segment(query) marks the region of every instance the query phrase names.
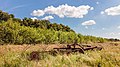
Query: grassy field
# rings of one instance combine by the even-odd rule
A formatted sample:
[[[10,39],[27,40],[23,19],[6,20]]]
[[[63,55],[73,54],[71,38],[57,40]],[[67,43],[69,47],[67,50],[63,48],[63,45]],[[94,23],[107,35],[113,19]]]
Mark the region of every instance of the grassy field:
[[[46,45],[38,44],[34,46],[34,45],[6,45],[0,46],[0,67],[120,67],[120,43],[99,43],[97,44],[93,44],[95,45],[99,45],[103,47],[103,50],[99,51],[86,51],[85,54],[77,53],[73,53],[69,55],[64,54],[62,55],[59,54],[55,56],[45,53],[40,53],[40,60],[29,61],[28,59],[29,57],[30,52],[35,51],[44,51],[42,50],[48,51],[55,47],[60,47],[64,45],[55,44],[51,45]]]

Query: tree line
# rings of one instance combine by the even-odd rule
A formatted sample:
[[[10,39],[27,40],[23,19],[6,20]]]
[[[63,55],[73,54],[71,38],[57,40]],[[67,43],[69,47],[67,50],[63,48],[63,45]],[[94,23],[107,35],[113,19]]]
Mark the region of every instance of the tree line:
[[[9,21],[7,20],[12,19],[13,22],[17,22],[20,23],[21,26],[24,26],[36,28],[46,29],[44,30],[49,29],[57,31],[63,31],[66,32],[64,31],[69,32],[71,31],[74,32],[74,30],[70,29],[71,28],[62,24],[52,23],[51,24],[49,20],[34,20],[34,21],[30,18],[25,17],[24,19],[14,18],[14,15],[13,14],[9,14],[5,12],[2,12],[0,9],[0,23],[3,21]]]
[[[13,14],[9,14],[5,12],[0,11],[0,44],[42,44],[40,43],[45,44],[56,44],[54,43],[68,44],[76,42],[79,43],[88,43],[95,42],[93,43],[100,42],[100,43],[108,41],[108,39],[99,37],[89,36],[83,36],[82,34],[78,34],[73,31],[75,30],[73,30],[69,27],[62,24],[52,23],[48,20],[33,20],[35,21],[31,20],[33,19],[27,18],[22,19],[16,18],[15,19]]]

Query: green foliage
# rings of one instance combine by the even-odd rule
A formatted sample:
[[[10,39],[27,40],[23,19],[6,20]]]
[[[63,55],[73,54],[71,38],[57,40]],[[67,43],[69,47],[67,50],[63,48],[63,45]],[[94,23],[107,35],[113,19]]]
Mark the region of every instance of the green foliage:
[[[14,18],[14,15],[13,14],[9,14],[5,12],[2,12],[0,9],[0,21],[4,21],[2,20],[6,21],[11,18]]]
[[[49,22],[51,21],[45,20],[34,20],[34,21],[30,18],[25,18],[19,23],[22,25],[31,27],[36,28],[46,29],[44,30],[48,29],[58,31],[71,32],[75,32],[71,29],[70,28],[70,27],[60,24],[53,23],[53,24]]]
[[[32,44],[41,43],[45,44],[62,43],[66,43],[68,44],[76,42],[79,43],[88,43],[95,42],[93,43],[98,42],[102,43],[108,40],[103,38],[91,36],[84,36],[80,34],[76,34],[71,28],[70,30],[70,27],[62,25],[62,24],[51,23],[47,20],[34,20],[33,22],[33,20],[29,18],[25,18],[22,20],[18,18],[14,18],[14,15],[10,14],[0,11],[0,44],[10,43],[15,44]]]
[[[53,24],[49,22],[51,21],[47,20],[34,20],[34,22],[31,18],[27,18],[25,17],[24,19],[14,18],[14,15],[13,14],[9,14],[5,12],[2,12],[0,9],[0,23],[3,21],[8,21],[9,19],[13,19],[12,22],[16,22],[20,23],[21,26],[24,26],[36,28],[46,29],[44,30],[49,29],[57,31],[71,32],[75,32],[71,29],[70,28],[70,27],[60,24],[53,23]]]
[[[73,32],[68,32],[58,31],[46,29],[46,30],[38,28],[23,26],[21,26],[19,22],[12,21],[12,19],[11,19],[6,22],[2,22],[0,25],[0,41],[1,45],[2,43],[6,43],[21,44],[31,44],[42,43],[46,44],[55,43],[73,43],[77,41],[77,43],[86,43],[97,42],[101,42],[101,43],[106,41],[107,40],[102,38],[96,37],[98,38],[91,36],[84,36],[80,34],[77,34]]]

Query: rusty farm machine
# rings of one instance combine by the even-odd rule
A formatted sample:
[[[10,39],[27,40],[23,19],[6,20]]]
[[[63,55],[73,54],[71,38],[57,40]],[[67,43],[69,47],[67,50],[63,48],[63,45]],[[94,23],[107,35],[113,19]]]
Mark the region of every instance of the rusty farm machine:
[[[54,51],[62,53],[69,53],[76,52],[83,53],[84,55],[84,51],[90,50],[94,50],[94,49],[98,50],[102,50],[102,47],[98,46],[94,46],[88,45],[84,44],[86,45],[80,45],[82,44],[73,43],[75,44],[71,44],[64,47],[57,48],[53,48],[54,50]]]

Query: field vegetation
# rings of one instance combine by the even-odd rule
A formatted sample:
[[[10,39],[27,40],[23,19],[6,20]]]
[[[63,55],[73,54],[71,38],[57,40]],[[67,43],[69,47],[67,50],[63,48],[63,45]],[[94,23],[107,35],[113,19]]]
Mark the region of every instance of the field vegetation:
[[[100,51],[86,51],[85,54],[79,53],[72,53],[68,55],[66,54],[60,55],[62,54],[52,55],[48,53],[40,53],[39,56],[40,59],[38,60],[34,60],[30,61],[29,58],[29,54],[33,51],[39,51],[48,50],[48,51],[52,49],[54,47],[59,47],[63,45],[64,44],[57,44],[53,45],[55,44],[50,45],[38,44],[34,46],[32,45],[8,45],[0,46],[0,63],[1,61],[0,66],[3,67],[50,67],[48,66],[55,67],[119,67],[120,65],[120,44],[117,43],[118,44],[116,47],[116,43],[101,43],[95,44],[93,45],[97,45],[99,44],[100,45],[104,47],[102,48],[105,48]]]
[[[5,12],[1,11],[0,12],[0,67],[119,67],[120,65],[120,46],[119,39],[110,39],[98,37],[87,35],[83,35],[79,33],[77,33],[69,27],[62,24],[52,23],[48,20],[33,20],[29,18],[19,19],[20,18],[15,18],[13,14],[9,14]],[[53,49],[55,47],[59,47],[69,44],[73,43],[76,42],[80,44],[89,44],[102,46],[104,48],[100,51],[95,50],[93,51],[85,51],[85,54],[79,53],[72,53],[68,55],[66,54],[59,54],[55,55],[47,53],[39,53],[39,60],[30,60],[30,53],[34,51],[39,51],[37,52],[45,51],[49,51]]]

